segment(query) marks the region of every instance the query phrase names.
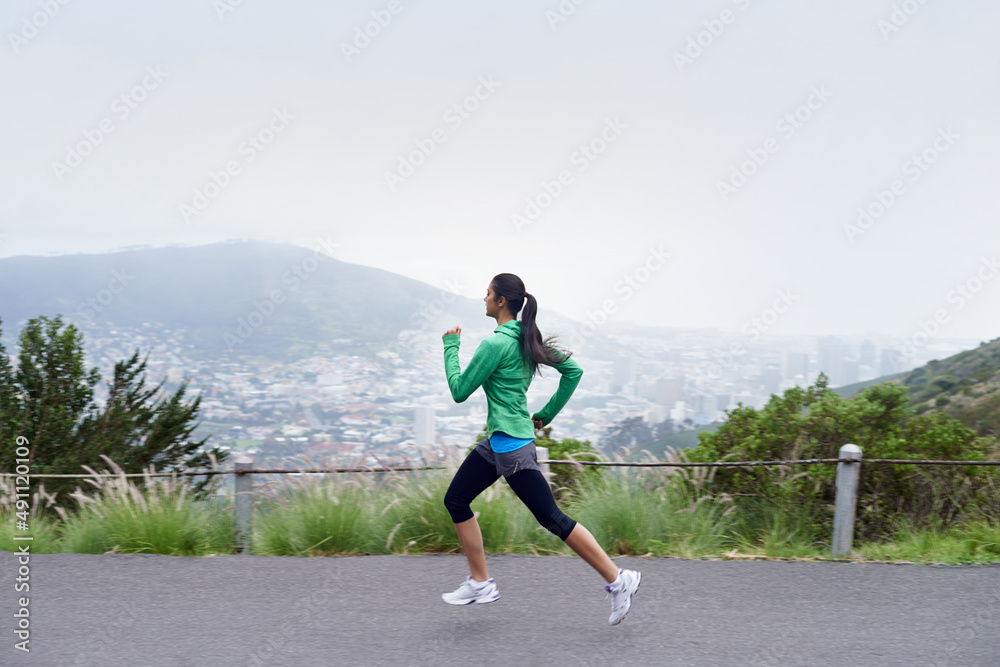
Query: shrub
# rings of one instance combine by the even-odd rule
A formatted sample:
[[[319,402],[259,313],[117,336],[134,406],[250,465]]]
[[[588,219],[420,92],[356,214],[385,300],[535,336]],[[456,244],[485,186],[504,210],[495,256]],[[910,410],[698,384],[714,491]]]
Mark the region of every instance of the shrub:
[[[991,443],[943,412],[933,411],[918,415],[908,406],[907,388],[889,382],[872,386],[854,398],[843,398],[828,388],[824,374],[809,389],[793,388],[775,396],[760,410],[741,405],[727,413],[728,419],[715,433],[701,432],[699,445],[691,453],[693,460],[780,460],[804,458],[836,458],[843,443],[856,443],[867,458],[969,460],[987,460]],[[969,513],[998,512],[1000,501],[993,487],[1000,474],[992,467],[878,465],[862,465],[858,505],[858,533],[864,540],[890,535],[899,519],[907,518],[923,526],[934,517],[948,522]],[[795,476],[784,478],[765,467],[720,469],[716,480],[721,491],[770,499],[794,506],[810,505],[820,511],[826,524],[833,518],[835,466],[812,466]]]

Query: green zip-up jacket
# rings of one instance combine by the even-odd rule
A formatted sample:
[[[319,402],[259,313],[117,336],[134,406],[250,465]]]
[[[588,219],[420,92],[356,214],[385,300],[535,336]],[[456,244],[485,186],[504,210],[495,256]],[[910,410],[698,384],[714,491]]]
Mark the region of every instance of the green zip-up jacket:
[[[464,402],[479,386],[483,387],[488,404],[487,433],[489,437],[496,431],[501,431],[513,437],[529,439],[535,437],[532,418],[540,419],[547,426],[568,401],[580,381],[582,369],[570,356],[554,367],[561,375],[558,389],[541,411],[529,416],[527,408],[526,394],[532,379],[529,369],[524,367],[520,346],[520,320],[511,320],[494,329],[494,335],[482,341],[463,373],[460,368],[458,354],[460,334],[443,335],[445,371],[452,396],[457,403]]]

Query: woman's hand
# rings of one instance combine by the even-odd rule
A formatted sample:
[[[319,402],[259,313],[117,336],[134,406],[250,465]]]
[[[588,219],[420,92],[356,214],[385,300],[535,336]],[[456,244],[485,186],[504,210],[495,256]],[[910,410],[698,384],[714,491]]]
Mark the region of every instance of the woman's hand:
[[[461,328],[460,326],[456,326],[446,332],[442,337],[447,335],[456,334],[460,335],[461,333]]]
[[[534,424],[535,429],[540,431],[543,427],[543,425],[542,420],[534,417],[532,417],[532,420]]]

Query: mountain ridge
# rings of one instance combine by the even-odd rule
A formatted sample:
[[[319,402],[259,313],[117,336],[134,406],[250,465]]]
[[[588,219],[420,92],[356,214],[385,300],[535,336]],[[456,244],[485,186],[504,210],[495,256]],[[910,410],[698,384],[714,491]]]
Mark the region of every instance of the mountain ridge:
[[[320,242],[312,249],[287,243],[241,240],[199,245],[128,248],[109,252],[41,256],[23,255],[0,258],[0,323],[8,337],[32,317],[62,314],[67,321],[111,327],[137,327],[154,322],[174,330],[182,330],[194,356],[209,356],[230,352],[288,360],[312,354],[324,341],[352,339],[356,348],[374,348],[392,343],[402,329],[440,328],[442,332],[459,323],[468,328],[493,328],[482,302],[383,269],[342,261],[330,255],[331,244]],[[547,309],[538,319],[562,324],[574,322]]]

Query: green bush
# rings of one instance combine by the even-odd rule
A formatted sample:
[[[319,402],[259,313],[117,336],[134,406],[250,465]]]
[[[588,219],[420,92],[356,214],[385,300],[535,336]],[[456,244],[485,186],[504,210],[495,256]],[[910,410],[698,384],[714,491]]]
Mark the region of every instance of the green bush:
[[[760,410],[741,405],[727,413],[728,419],[715,433],[701,432],[699,446],[690,452],[693,461],[740,460],[783,460],[805,458],[837,458],[841,446],[850,442],[860,446],[865,458],[965,460],[988,460],[992,443],[940,410],[917,415],[909,406],[907,388],[889,382],[869,387],[856,397],[843,398],[827,387],[826,376],[821,374],[816,384],[806,389],[793,388],[775,396]],[[994,490],[1000,471],[991,467],[927,466],[862,464],[858,505],[858,533],[865,540],[891,535],[899,521],[905,518],[925,526],[935,517],[946,522],[984,513],[994,517],[1000,514],[1000,500]],[[798,476],[782,477],[772,468],[721,468],[716,479],[719,491],[770,499],[794,507],[805,505],[818,508],[827,527],[833,515],[835,465],[818,465],[800,469]]]

